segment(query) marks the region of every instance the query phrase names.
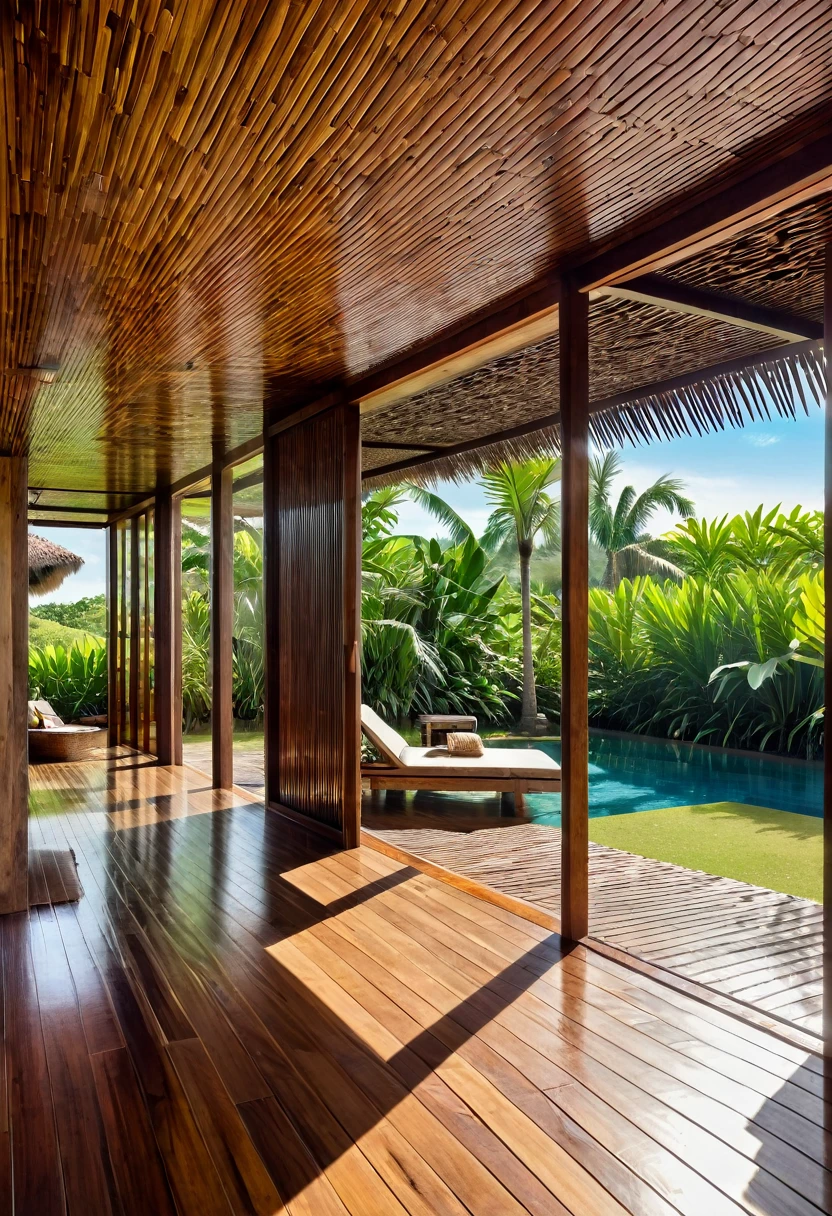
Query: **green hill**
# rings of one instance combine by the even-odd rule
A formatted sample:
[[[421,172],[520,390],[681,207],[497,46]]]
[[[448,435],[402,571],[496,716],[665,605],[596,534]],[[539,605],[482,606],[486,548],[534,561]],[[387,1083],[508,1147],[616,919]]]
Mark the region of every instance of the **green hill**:
[[[30,613],[29,618],[29,646],[40,648],[50,644],[68,647],[74,640],[83,638],[88,632],[82,629],[69,627],[34,615]],[[104,639],[95,635],[88,635],[96,637],[96,640],[103,642]]]

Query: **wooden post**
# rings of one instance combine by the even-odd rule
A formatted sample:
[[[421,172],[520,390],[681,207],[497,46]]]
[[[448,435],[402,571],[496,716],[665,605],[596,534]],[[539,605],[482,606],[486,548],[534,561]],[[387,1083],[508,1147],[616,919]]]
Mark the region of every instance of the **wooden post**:
[[[589,494],[588,459],[589,378],[588,373],[588,299],[568,278],[563,281],[560,309],[560,404],[563,463],[562,488],[562,816],[561,924],[563,936],[574,941],[583,938],[588,932],[588,502]]]
[[[361,695],[360,659],[362,526],[361,521],[361,452],[360,411],[358,406],[346,406],[345,411],[344,435],[344,609],[345,682],[344,687],[345,704],[344,723],[345,744],[344,753],[344,798],[342,832],[344,848],[356,848],[360,841],[361,795],[360,753],[361,741],[360,711]]]
[[[140,748],[139,713],[140,663],[141,634],[140,629],[140,587],[139,524],[141,517],[137,515],[130,520],[130,530],[129,566],[130,574],[129,677],[129,743],[136,749]]]
[[[155,574],[154,594],[155,700],[157,756],[160,764],[169,765],[182,763],[181,666],[181,529],[179,500],[173,499],[168,490],[158,493],[156,501],[154,550]]]
[[[141,679],[142,683],[141,696],[142,713],[141,718],[141,746],[143,751],[150,753],[151,749],[152,692],[151,673],[151,621],[152,613],[150,599],[150,575],[151,547],[154,523],[154,512],[149,510],[144,513],[142,555],[142,631],[141,652],[142,658]]]
[[[211,651],[212,689],[212,779],[214,788],[230,788],[233,783],[233,709],[232,700],[233,622],[233,470],[215,464],[211,480]]]
[[[21,457],[1,456],[0,461],[0,789],[0,914],[20,911],[28,907],[28,768],[27,743],[28,621],[27,460]]]
[[[119,525],[117,533],[118,567],[117,575],[118,587],[118,625],[119,635],[118,658],[118,743],[123,744],[128,742],[127,721],[128,690],[127,685],[128,659],[128,602],[127,595],[129,584],[128,580],[129,560],[127,541],[129,524]]]
[[[106,578],[107,600],[108,692],[108,744],[113,747],[119,743],[119,723],[120,713],[118,679],[119,657],[118,528],[116,524],[110,524],[107,530],[107,561]]]
[[[823,991],[822,1026],[824,1053],[832,1056],[832,713],[825,715],[824,726],[823,839]],[[824,298],[824,352],[826,376],[825,419],[824,501],[824,569],[832,571],[832,242],[828,242],[825,253]],[[832,688],[832,595],[826,591],[825,604],[824,701],[828,701]]]

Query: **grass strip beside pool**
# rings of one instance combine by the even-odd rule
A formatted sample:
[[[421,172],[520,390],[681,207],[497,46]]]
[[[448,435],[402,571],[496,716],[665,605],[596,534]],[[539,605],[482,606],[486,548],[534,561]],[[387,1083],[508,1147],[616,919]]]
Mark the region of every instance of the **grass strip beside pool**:
[[[589,823],[591,841],[647,857],[822,902],[822,819],[810,816],[733,802],[722,802],[592,818]]]

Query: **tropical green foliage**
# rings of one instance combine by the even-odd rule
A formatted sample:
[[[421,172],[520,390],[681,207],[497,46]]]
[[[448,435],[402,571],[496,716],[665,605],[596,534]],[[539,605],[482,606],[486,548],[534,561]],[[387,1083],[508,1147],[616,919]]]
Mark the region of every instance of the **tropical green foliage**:
[[[243,520],[236,520],[234,543],[234,610],[232,694],[234,717],[247,721],[257,721],[262,718],[264,702],[263,591],[262,530]],[[183,587],[182,667],[183,689],[183,713],[185,729],[190,731],[209,720],[211,711],[210,664],[209,536],[206,529],[183,523],[182,544]]]
[[[639,495],[631,485],[623,487],[616,504],[612,500],[612,485],[621,472],[621,460],[616,452],[610,451],[590,460],[590,496],[589,511],[591,536],[606,554],[607,562],[602,585],[610,589],[617,587],[622,578],[648,574],[663,579],[681,580],[682,572],[657,551],[645,529],[657,509],[662,508],[686,516],[693,515],[694,503],[685,495],[683,482],[664,475]]]
[[[29,653],[29,690],[31,698],[47,700],[58,715],[68,721],[81,717],[98,715],[107,712],[107,668],[106,647],[93,638],[88,637],[80,641],[75,641],[67,648],[61,645],[48,645],[42,648],[32,647]]]
[[[613,592],[598,588],[590,592],[590,691],[592,720],[599,725],[737,747],[767,748],[813,756],[819,747],[822,718],[823,589],[822,536],[818,514],[797,508],[789,514],[759,509],[731,519],[707,522],[689,519],[664,537],[670,557],[686,574],[679,585],[645,576],[621,581]]]
[[[362,658],[363,698],[392,720],[410,713],[467,711],[492,721],[503,718],[518,686],[519,666],[516,658],[519,623],[517,598],[504,579],[490,580],[486,577],[487,554],[468,529],[459,543],[393,535],[401,493],[383,489],[366,498],[363,514]]]

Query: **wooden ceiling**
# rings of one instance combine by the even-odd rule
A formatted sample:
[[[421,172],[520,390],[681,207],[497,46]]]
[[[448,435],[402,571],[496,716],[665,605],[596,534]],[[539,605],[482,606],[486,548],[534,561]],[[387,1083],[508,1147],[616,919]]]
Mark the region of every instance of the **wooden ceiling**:
[[[109,492],[108,508],[205,465],[213,451],[232,449],[260,431],[263,411],[332,383],[350,381],[539,279],[565,259],[600,244],[691,192],[786,151],[829,123],[832,9],[813,0],[622,0],[432,0],[9,0],[0,11],[4,148],[0,153],[0,449],[30,452],[33,486]],[[376,442],[397,434],[397,408],[374,421]]]

